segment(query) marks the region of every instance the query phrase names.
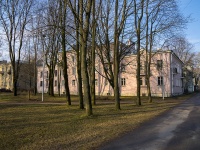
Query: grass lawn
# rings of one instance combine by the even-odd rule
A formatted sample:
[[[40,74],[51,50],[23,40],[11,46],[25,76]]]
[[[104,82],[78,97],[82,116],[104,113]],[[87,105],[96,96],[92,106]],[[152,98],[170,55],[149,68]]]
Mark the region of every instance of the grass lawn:
[[[114,110],[114,102],[111,97],[99,97],[97,101],[97,105],[93,106],[93,111],[94,115],[90,117],[85,117],[85,110],[80,110],[78,104],[77,96],[72,96],[72,106],[67,106],[64,97],[49,97],[45,94],[44,102],[41,104],[41,95],[33,97],[33,95],[29,101],[27,95],[22,94],[14,98],[11,94],[0,93],[0,149],[4,150],[7,149],[26,149],[30,150],[45,149],[43,150],[67,149],[71,150],[74,149],[94,149],[103,143],[112,139],[139,126],[141,123],[150,119],[169,109],[188,98],[192,96],[192,94],[173,98],[166,98],[163,102],[162,98],[155,98],[152,104],[148,103],[143,97],[142,106],[135,106],[134,97],[122,97],[121,111]]]

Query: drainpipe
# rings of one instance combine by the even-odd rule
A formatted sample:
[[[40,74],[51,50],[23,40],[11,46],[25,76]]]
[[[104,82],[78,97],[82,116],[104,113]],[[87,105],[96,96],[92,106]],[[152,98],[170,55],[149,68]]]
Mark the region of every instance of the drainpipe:
[[[162,76],[163,80],[162,89],[162,95],[163,101],[165,96],[165,92],[164,89],[165,91],[164,82],[164,72],[163,74],[164,70],[164,60],[163,62],[162,67]],[[163,55],[164,55],[164,51],[162,51],[162,59],[163,61],[164,59],[163,58],[164,58]]]
[[[44,72],[45,68],[44,70],[45,66],[45,62],[44,61],[45,61],[45,57],[43,56],[43,68],[42,81],[42,103],[44,100]]]
[[[98,96],[100,96],[100,82],[101,84],[100,80],[101,78],[99,73],[98,75],[97,83],[98,87]],[[98,68],[99,72],[101,72],[100,61],[99,59]]]
[[[171,68],[170,66],[171,71],[170,75],[171,73],[171,97],[173,94],[173,73],[172,60],[172,51],[170,57],[171,55],[170,64]]]

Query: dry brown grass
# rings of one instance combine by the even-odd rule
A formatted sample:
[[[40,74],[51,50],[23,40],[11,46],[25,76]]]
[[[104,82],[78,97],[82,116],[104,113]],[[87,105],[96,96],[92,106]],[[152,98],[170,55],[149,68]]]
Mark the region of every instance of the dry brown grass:
[[[78,104],[77,97],[73,95],[72,106],[67,106],[64,97],[49,97],[45,94],[45,100],[41,105],[40,96],[32,98],[32,100],[27,100],[27,95],[21,95],[17,97],[13,97],[12,95],[0,93],[0,149],[53,149],[93,149],[101,144],[135,128],[143,122],[152,118],[173,107],[192,95],[187,95],[179,97],[168,98],[163,101],[161,98],[155,98],[153,103],[149,103],[143,97],[142,106],[136,106],[134,102],[134,97],[122,97],[121,111],[115,110],[113,101],[111,96],[108,99],[105,97],[98,98],[102,100],[97,100],[97,105],[93,106],[93,111],[94,115],[90,117],[85,116],[85,111],[79,109]]]

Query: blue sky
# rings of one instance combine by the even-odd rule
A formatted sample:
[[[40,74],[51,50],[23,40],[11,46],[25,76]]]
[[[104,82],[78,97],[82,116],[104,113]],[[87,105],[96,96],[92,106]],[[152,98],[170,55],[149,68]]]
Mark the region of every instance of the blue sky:
[[[180,12],[184,14],[184,16],[188,16],[190,15],[193,20],[191,21],[193,22],[188,23],[186,30],[185,28],[185,33],[186,37],[190,43],[194,45],[194,51],[199,52],[200,52],[200,0],[177,0],[180,10]],[[8,54],[4,52],[3,53],[4,59],[8,58]],[[3,47],[1,48],[0,49],[0,53],[3,51],[1,50],[5,48]],[[0,60],[2,59],[0,56]]]
[[[200,52],[200,0],[179,0],[179,5],[181,13],[183,13],[185,17],[190,15],[192,19],[192,22],[188,23],[187,28],[185,30],[186,37],[190,43],[192,43],[194,46],[194,51],[199,52]]]

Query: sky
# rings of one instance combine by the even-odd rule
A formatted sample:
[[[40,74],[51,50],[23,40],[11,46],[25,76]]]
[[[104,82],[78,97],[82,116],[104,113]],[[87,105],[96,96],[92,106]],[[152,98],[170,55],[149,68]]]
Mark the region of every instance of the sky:
[[[184,16],[188,16],[190,15],[192,19],[192,21],[188,23],[187,28],[185,30],[186,37],[190,43],[194,45],[194,51],[196,52],[200,52],[200,0],[179,0],[179,5],[180,11]]]
[[[200,0],[177,0],[179,7],[180,11],[185,17],[190,16],[191,16],[192,20],[187,26],[184,32],[186,36],[186,37],[190,43],[194,45],[194,52],[200,52]],[[3,53],[3,49],[5,49],[6,48],[2,47],[0,49],[0,55],[1,53],[4,55],[3,59],[8,58],[8,53]],[[2,59],[1,55],[0,57],[0,61]]]

